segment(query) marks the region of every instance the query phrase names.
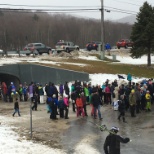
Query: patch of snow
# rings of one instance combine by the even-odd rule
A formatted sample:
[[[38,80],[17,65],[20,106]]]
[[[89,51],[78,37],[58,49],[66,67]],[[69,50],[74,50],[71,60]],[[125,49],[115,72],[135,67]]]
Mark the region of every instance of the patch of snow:
[[[87,56],[89,57],[84,56],[80,56],[77,58],[81,59],[94,61],[99,61],[97,57],[95,56]]]
[[[10,129],[14,127],[8,127],[7,125],[3,124],[3,120],[7,119],[1,116],[0,117],[1,124],[0,127],[0,154],[33,154],[33,153],[40,154],[67,154],[63,151],[58,149],[54,149],[40,144],[34,143],[31,141],[24,140],[19,138],[18,134]]]

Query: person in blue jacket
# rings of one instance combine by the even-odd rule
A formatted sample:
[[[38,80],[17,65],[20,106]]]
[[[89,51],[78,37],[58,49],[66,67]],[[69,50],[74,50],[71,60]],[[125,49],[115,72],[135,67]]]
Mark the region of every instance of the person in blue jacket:
[[[108,54],[109,56],[110,54],[111,47],[109,43],[106,43],[105,48]]]
[[[50,119],[56,120],[59,119],[55,116],[58,115],[57,109],[58,105],[58,99],[56,98],[56,94],[53,94],[53,98],[52,96],[50,103],[49,101],[49,106],[50,106],[52,113],[51,111]]]
[[[131,85],[132,77],[133,76],[129,73],[128,72],[127,79],[129,83],[129,85]]]

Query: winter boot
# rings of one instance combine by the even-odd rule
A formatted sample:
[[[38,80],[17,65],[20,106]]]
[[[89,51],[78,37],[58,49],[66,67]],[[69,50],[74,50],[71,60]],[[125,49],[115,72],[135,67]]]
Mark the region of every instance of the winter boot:
[[[125,121],[125,117],[123,117],[123,122],[126,123],[128,122]]]
[[[118,116],[118,120],[120,121],[120,116]]]

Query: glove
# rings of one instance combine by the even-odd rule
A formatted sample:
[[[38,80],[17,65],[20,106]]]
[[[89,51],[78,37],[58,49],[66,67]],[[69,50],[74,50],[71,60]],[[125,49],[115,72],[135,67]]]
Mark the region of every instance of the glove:
[[[100,127],[100,131],[103,131],[102,127]]]
[[[129,138],[125,138],[126,142],[129,142],[131,140]]]
[[[101,125],[100,128],[101,131],[104,131],[106,129],[106,125]]]

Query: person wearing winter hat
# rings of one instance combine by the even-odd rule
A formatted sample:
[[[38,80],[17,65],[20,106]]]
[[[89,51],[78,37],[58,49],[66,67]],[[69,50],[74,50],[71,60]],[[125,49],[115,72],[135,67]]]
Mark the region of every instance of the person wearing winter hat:
[[[133,89],[132,89],[130,94],[129,97],[129,101],[130,107],[131,117],[136,117],[135,114],[136,100],[135,94],[135,90]]]
[[[147,90],[145,95],[146,101],[146,111],[151,111],[151,97],[150,92],[151,91]]]
[[[104,145],[104,150],[105,154],[120,154],[120,143],[127,143],[131,140],[128,138],[124,138],[119,135],[116,134],[119,132],[119,128],[114,126],[112,128],[111,126],[110,134],[106,137]]]

